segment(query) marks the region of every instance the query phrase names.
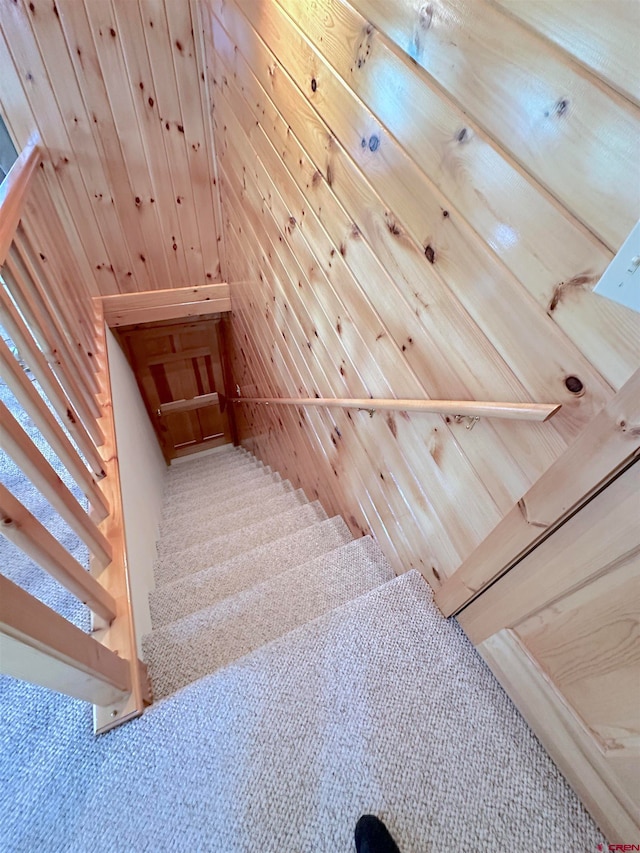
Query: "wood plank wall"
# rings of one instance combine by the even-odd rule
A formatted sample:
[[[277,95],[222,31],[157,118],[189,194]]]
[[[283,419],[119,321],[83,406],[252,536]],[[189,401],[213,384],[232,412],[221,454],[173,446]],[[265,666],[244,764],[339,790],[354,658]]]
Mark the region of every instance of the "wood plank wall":
[[[22,148],[34,130],[39,130],[45,153],[43,177],[53,214],[62,224],[88,293],[95,295],[197,285],[222,280],[219,202],[199,27],[193,23],[198,13],[195,2],[167,0],[0,0],[0,111],[18,148]]]
[[[595,23],[585,0],[556,3],[471,0],[349,0],[200,0],[222,201],[228,279],[232,289],[235,378],[245,396],[367,396],[562,402],[562,412],[547,425],[483,420],[473,429],[438,416],[307,410],[242,406],[239,421],[243,444],[333,511],[341,512],[355,533],[374,532],[398,572],[415,566],[437,588],[573,440],[640,363],[638,316],[592,293],[593,287],[640,213],[640,78],[635,47],[640,33],[639,6],[631,0],[611,0]]]

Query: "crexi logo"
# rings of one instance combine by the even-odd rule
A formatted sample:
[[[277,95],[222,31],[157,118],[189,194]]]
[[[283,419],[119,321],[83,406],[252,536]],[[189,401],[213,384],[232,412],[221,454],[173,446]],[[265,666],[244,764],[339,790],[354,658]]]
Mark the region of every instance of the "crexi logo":
[[[597,851],[640,851],[640,844],[597,844]]]

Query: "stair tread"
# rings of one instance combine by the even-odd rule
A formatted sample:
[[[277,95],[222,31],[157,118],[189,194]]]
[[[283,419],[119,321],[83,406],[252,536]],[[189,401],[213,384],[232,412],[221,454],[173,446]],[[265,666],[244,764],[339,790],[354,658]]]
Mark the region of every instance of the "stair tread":
[[[191,525],[198,523],[207,524],[213,524],[222,517],[253,505],[269,501],[278,496],[294,492],[292,485],[287,481],[274,482],[266,480],[229,496],[223,495],[217,496],[215,492],[209,493],[197,493],[198,497],[191,498],[180,502],[174,511],[168,509],[165,517],[169,525],[173,519],[177,522],[187,522]],[[176,533],[169,528],[169,534]]]
[[[258,483],[269,477],[274,481],[282,481],[280,475],[267,468],[254,468],[242,473],[222,479],[212,476],[200,482],[190,482],[178,489],[165,489],[163,496],[164,503],[179,498],[189,499],[198,495],[209,495],[222,494],[234,490],[241,485],[247,489],[251,488],[253,483]]]
[[[165,557],[172,553],[176,557],[184,547],[185,540],[193,545],[208,541],[214,536],[218,537],[222,535],[236,531],[250,524],[276,516],[287,510],[302,506],[309,502],[301,489],[296,491],[283,494],[257,506],[249,506],[218,517],[211,524],[201,525],[198,518],[194,520],[190,519],[182,525],[180,530],[165,533],[158,542],[157,548],[159,557]]]
[[[225,562],[202,570],[152,591],[149,597],[152,619],[154,629],[181,618],[259,583],[274,575],[279,574],[348,543],[353,538],[342,517],[336,516],[236,556]]]
[[[208,472],[216,470],[223,470],[244,465],[251,464],[258,466],[263,464],[254,457],[246,454],[231,454],[222,458],[215,457],[194,459],[193,462],[180,465],[174,465],[170,466],[169,471],[170,476],[177,479],[186,477],[204,472]]]
[[[178,554],[173,554],[158,558],[154,568],[156,586],[167,583],[197,571],[225,561],[236,555],[250,550],[260,545],[272,541],[321,521],[327,520],[327,516],[318,501],[281,512],[278,516],[261,520],[232,533],[219,536],[213,536],[207,541],[187,547]]]
[[[264,644],[393,578],[393,572],[379,548],[370,537],[365,537],[273,577],[258,585],[154,631],[143,639],[143,646],[156,697],[165,696],[190,682],[224,666]]]
[[[260,473],[255,473],[251,475],[241,476],[234,480],[233,485],[224,485],[216,482],[204,484],[200,487],[181,493],[187,505],[199,495],[206,498],[211,505],[221,503],[240,494],[246,494],[255,490],[271,484],[287,482],[282,480],[279,474],[260,469]],[[162,516],[163,520],[170,518],[177,519],[182,515],[191,511],[189,507],[184,510],[182,506],[178,507],[172,506],[171,511],[174,514],[170,516],[168,506],[163,506]],[[171,502],[174,506],[176,501]]]
[[[265,466],[260,465],[254,460],[245,460],[232,465],[209,467],[204,467],[177,475],[172,471],[167,472],[165,488],[169,492],[178,491],[183,488],[204,484],[214,479],[221,482],[228,480],[243,473],[258,472],[263,471]]]
[[[191,467],[195,467],[203,460],[210,460],[215,459],[219,461],[228,458],[249,455],[244,448],[229,443],[215,448],[210,449],[206,454],[191,455],[172,460],[171,468],[176,470]]]

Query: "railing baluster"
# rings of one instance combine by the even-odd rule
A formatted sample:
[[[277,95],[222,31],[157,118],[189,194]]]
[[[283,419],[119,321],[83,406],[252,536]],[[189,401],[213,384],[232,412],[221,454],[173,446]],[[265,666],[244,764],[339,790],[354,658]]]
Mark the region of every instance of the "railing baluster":
[[[36,144],[24,150],[0,190],[0,321],[41,386],[38,390],[4,340],[0,340],[0,368],[5,381],[88,499],[92,510],[87,513],[4,402],[0,402],[0,444],[91,551],[91,571],[87,571],[14,495],[0,484],[0,532],[93,610],[93,634],[89,636],[4,577],[0,577],[0,669],[12,675],[94,703],[94,728],[97,733],[139,715],[152,698],[145,666],[138,660],[130,591],[104,324],[100,305],[94,305],[84,284],[75,277],[73,259],[64,229],[36,167],[40,159]],[[27,200],[26,193],[32,181],[36,196]],[[45,242],[47,257],[34,249]],[[57,412],[64,426],[60,426],[50,406]],[[103,480],[99,486],[89,467]],[[79,449],[68,439],[65,426]]]
[[[111,546],[95,523],[74,497],[67,487],[6,406],[0,400],[0,447],[12,458],[93,553],[101,569],[111,561],[112,553]]]
[[[0,532],[55,578],[94,612],[108,622],[116,617],[116,601],[100,584],[16,498],[0,483]]]
[[[94,352],[95,344],[94,336],[89,334],[88,310],[76,299],[74,294],[59,277],[54,263],[48,258],[42,259],[34,246],[35,238],[30,216],[27,220],[23,219],[15,235],[20,249],[38,271],[45,284],[45,289],[51,300],[56,301],[60,309],[60,322],[77,351],[80,360],[87,365],[98,388],[95,374],[97,367],[94,360],[88,354]],[[44,212],[35,207],[40,218]]]
[[[130,690],[130,667],[128,663],[31,595],[0,575],[0,669],[4,674],[11,675],[101,706],[107,706],[122,700]]]
[[[104,442],[102,433],[95,421],[88,424],[83,424],[54,375],[4,288],[0,286],[0,320],[32,370],[50,401],[75,439],[93,470],[98,474],[102,471],[102,461],[96,447]]]
[[[20,227],[17,233],[10,253],[24,268],[26,281],[32,283],[34,295],[44,316],[48,318],[54,329],[56,339],[64,347],[64,352],[68,354],[70,361],[80,375],[90,394],[94,396],[98,393],[99,386],[88,359],[76,344],[70,332],[57,295],[52,284],[48,279],[42,262],[36,262],[33,251],[24,233],[24,229]]]
[[[76,377],[77,371],[74,362],[63,341],[57,338],[51,317],[43,314],[34,296],[35,287],[13,246],[0,273],[7,288],[56,377],[66,392],[85,423],[95,421],[100,415],[100,410],[93,395],[84,388],[80,386]]]
[[[100,520],[109,514],[109,505],[103,492],[60,426],[58,422],[4,341],[0,340],[0,369],[4,380],[20,403],[27,412],[82,491]]]

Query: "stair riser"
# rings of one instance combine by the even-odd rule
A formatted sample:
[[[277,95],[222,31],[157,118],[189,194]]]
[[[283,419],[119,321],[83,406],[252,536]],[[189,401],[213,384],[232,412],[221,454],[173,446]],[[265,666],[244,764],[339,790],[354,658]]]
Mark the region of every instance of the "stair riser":
[[[247,461],[217,469],[194,470],[178,476],[169,471],[167,475],[167,486],[169,490],[181,489],[190,484],[201,484],[211,480],[225,480],[244,473],[261,471],[265,467],[251,461]]]
[[[153,628],[156,629],[249,588],[254,585],[340,547],[353,539],[343,519],[336,517],[280,539],[269,545],[260,547],[220,565],[202,571],[152,592],[149,597]]]
[[[157,699],[167,695],[196,679],[220,669],[241,657],[392,579],[393,572],[375,544],[367,536],[315,560],[292,569],[234,597],[153,632],[142,641]]]
[[[212,506],[226,502],[238,496],[248,494],[257,489],[262,489],[268,486],[289,481],[282,481],[279,474],[266,474],[263,476],[246,478],[236,483],[233,487],[229,487],[219,491],[215,488],[213,492],[205,487],[185,494],[185,500],[189,501],[195,500],[199,494]],[[165,518],[166,511],[163,507],[163,513],[162,517]],[[180,514],[180,510],[176,511]]]
[[[249,526],[238,532],[219,537],[213,537],[205,543],[185,549],[179,556],[179,561],[175,555],[157,559],[154,570],[157,587],[224,561],[262,545],[303,529],[328,518],[318,501],[280,514],[276,519],[270,518]]]
[[[164,498],[170,499],[176,496],[185,495],[196,492],[221,492],[240,483],[249,482],[253,479],[259,479],[266,474],[272,473],[263,468],[253,467],[247,467],[232,474],[223,474],[218,477],[213,475],[202,478],[196,478],[186,481],[182,484],[167,482],[164,492]]]
[[[211,499],[215,496],[204,493],[201,497],[188,500],[179,506],[174,517],[175,523],[184,522],[190,525],[215,525],[222,517],[253,506],[269,502],[284,495],[293,493],[293,487],[287,482],[281,483],[271,483],[258,488],[253,488],[224,500],[215,501]],[[171,524],[167,526],[169,530],[175,525]]]
[[[223,470],[227,468],[248,463],[255,464],[261,464],[258,460],[247,454],[230,454],[222,459],[218,459],[213,457],[195,459],[191,462],[171,465],[169,471],[171,475],[177,477],[188,476],[190,473],[202,471],[214,471]]]
[[[276,516],[282,512],[302,506],[307,502],[303,492],[299,490],[276,498],[257,506],[250,506],[238,511],[217,518],[215,524],[215,533],[219,536],[235,532],[250,524]],[[213,526],[200,526],[190,523],[187,530],[165,535],[158,544],[158,557],[165,557],[171,554],[177,555],[184,549],[186,540],[191,545],[200,544],[207,541],[211,536]]]
[[[247,456],[252,457],[242,448],[233,446],[231,443],[214,449],[205,454],[199,455],[192,455],[173,460],[171,464],[171,470],[177,471],[191,467],[196,467],[203,462],[207,464],[222,464],[233,458],[242,458]]]

